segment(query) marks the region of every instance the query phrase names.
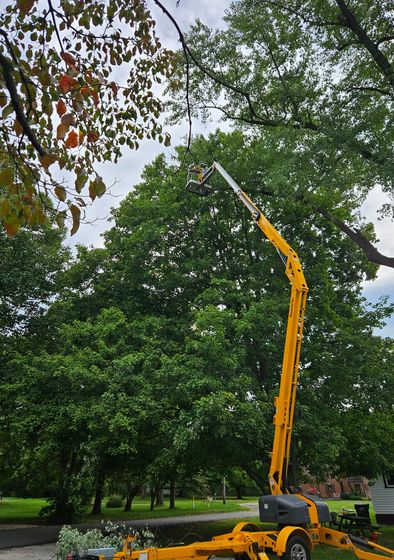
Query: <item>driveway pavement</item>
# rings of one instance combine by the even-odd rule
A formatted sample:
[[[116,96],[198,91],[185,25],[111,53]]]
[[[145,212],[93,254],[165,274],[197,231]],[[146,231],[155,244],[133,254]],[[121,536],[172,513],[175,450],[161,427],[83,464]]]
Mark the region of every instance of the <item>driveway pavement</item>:
[[[0,532],[0,550],[52,543],[56,542],[60,530],[62,526],[27,526],[19,527],[2,525]],[[249,518],[257,515],[258,508],[257,503],[246,503],[242,505],[249,508],[248,511],[221,513],[203,514],[173,517],[134,520],[121,523],[129,526],[138,528],[147,527],[154,528],[158,527],[171,526],[217,520],[237,518]],[[81,529],[88,529],[102,526],[100,524],[85,524],[81,525],[72,525]],[[0,553],[0,559],[4,556]]]

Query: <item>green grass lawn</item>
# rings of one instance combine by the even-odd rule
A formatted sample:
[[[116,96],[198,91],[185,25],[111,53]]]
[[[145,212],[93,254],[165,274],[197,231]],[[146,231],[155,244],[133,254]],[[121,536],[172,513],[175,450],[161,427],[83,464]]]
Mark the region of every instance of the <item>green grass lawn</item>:
[[[176,499],[176,509],[170,510],[168,502],[161,506],[156,506],[152,512],[150,510],[150,500],[138,497],[133,500],[132,511],[127,513],[123,512],[123,508],[105,508],[106,499],[103,502],[102,513],[96,517],[89,514],[89,507],[84,521],[88,522],[93,521],[101,521],[102,519],[121,520],[143,519],[147,518],[164,517],[172,517],[205,513],[233,512],[245,510],[242,500],[229,499],[225,505],[219,500],[208,504],[201,500],[196,500],[194,509],[192,500],[188,499]],[[45,499],[29,499],[4,497],[0,504],[0,523],[39,523],[40,521],[38,514],[41,508],[47,503]]]
[[[20,498],[4,497],[0,503],[0,523],[28,523],[37,522],[38,511],[47,503],[46,499],[37,498],[33,499],[24,499]]]

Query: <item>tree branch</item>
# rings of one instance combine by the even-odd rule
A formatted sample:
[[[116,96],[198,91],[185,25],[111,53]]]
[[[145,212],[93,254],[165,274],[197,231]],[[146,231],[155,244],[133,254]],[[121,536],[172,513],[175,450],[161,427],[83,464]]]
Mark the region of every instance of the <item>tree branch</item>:
[[[379,48],[377,44],[372,41],[364,29],[360,24],[353,13],[346,4],[344,0],[336,0],[338,6],[347,23],[348,26],[359,39],[369,52],[382,72],[388,80],[391,85],[394,86],[394,72],[393,68],[388,60]]]
[[[13,66],[9,60],[0,53],[0,65],[3,70],[4,80],[10,95],[12,105],[18,120],[24,132],[40,156],[45,156],[46,152],[39,143],[34,133],[29,124],[20,104],[19,98],[13,76],[12,77]]]
[[[353,240],[364,253],[370,262],[380,265],[382,265],[394,268],[394,257],[389,257],[382,254],[376,248],[364,235],[358,228],[352,229],[326,209],[319,207],[314,208],[324,217],[335,225],[344,233]]]

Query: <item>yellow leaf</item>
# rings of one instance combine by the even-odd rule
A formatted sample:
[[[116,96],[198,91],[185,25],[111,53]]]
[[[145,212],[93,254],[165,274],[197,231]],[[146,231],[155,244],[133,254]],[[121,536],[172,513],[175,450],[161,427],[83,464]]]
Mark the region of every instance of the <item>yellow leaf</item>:
[[[59,228],[63,228],[65,224],[66,213],[63,210],[62,212],[58,212],[56,215],[56,222]]]

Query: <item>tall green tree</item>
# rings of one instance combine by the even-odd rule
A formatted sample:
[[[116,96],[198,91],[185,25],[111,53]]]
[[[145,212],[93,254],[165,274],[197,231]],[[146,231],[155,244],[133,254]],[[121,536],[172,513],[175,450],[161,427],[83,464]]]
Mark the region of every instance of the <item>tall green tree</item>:
[[[373,187],[379,185],[388,199],[380,211],[388,217],[393,217],[393,173],[392,160],[393,146],[392,107],[394,91],[393,37],[390,11],[384,2],[360,0],[330,2],[326,0],[299,2],[295,0],[239,0],[231,5],[224,18],[226,26],[219,30],[211,29],[198,21],[185,36],[178,30],[183,49],[179,54],[178,76],[170,82],[171,95],[179,94],[173,103],[174,122],[185,116],[199,116],[204,119],[218,116],[253,135],[261,137],[272,160],[279,164],[255,178],[260,192],[270,192],[271,196],[283,196],[287,199],[301,198],[310,213],[333,224],[352,240],[372,263],[394,267],[393,256],[380,254],[372,226],[360,217],[360,207]]]
[[[289,293],[282,264],[268,242],[264,242],[248,215],[220,178],[214,178],[215,188],[211,198],[194,198],[184,190],[186,177],[159,157],[144,173],[143,180],[114,213],[115,225],[106,235],[106,248],[110,257],[104,273],[112,286],[110,297],[128,314],[144,313],[174,319],[174,328],[180,335],[182,354],[173,356],[165,369],[165,376],[180,370],[176,401],[181,410],[176,420],[175,444],[191,458],[202,445],[211,461],[231,461],[240,452],[251,471],[256,460],[260,459],[259,474],[269,461],[272,400],[278,388]],[[227,135],[219,132],[206,139],[197,139],[193,144],[193,157],[200,161],[218,160],[261,207],[301,256],[310,288],[301,371],[301,388],[298,407],[299,425],[295,432],[294,445],[299,449],[297,471],[305,467],[319,476],[333,468],[346,442],[339,415],[346,412],[346,400],[355,389],[355,383],[348,385],[343,381],[357,367],[356,356],[371,364],[364,341],[373,341],[373,331],[392,310],[382,302],[372,311],[367,310],[361,294],[361,280],[374,277],[376,270],[363,253],[353,252],[350,238],[343,238],[335,226],[320,215],[313,215],[302,199],[295,196],[289,199],[267,195],[261,191],[259,178],[263,172],[279,181],[277,165],[268,148],[269,138],[248,139],[238,132]],[[337,404],[333,412],[325,406],[330,391],[336,392]],[[319,438],[310,438],[312,425],[319,425]],[[369,385],[366,365],[362,372],[367,393]],[[239,420],[239,439],[232,437],[236,432],[235,417]],[[353,204],[341,201],[345,209]],[[220,446],[215,437],[227,443]],[[243,430],[250,431],[243,439]]]

